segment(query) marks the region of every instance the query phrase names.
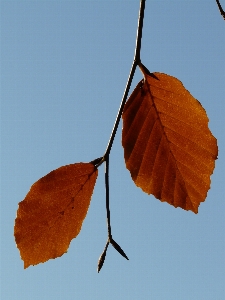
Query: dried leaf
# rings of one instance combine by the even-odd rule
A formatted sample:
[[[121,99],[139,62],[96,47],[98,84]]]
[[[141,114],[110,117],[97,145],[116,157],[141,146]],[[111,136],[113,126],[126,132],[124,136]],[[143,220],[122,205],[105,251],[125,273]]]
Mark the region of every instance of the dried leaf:
[[[124,148],[124,154],[126,166],[130,172],[135,184],[148,194],[152,194],[157,198],[170,204],[176,207],[180,207],[186,210],[191,210],[196,213],[198,212],[198,207],[205,199],[210,186],[210,176],[213,171],[218,152],[217,141],[208,128],[208,118],[204,109],[199,102],[187,91],[179,80],[171,76],[160,73],[151,74],[142,64],[141,68],[144,75],[144,79],[137,86],[131,95],[124,108],[123,115],[123,121],[122,144]]]
[[[30,190],[23,201],[19,203],[19,207],[17,213],[17,217],[15,221],[14,233],[17,246],[20,251],[21,257],[24,261],[24,268],[61,256],[66,252],[72,239],[78,235],[81,229],[83,220],[86,216],[98,173],[97,168],[91,163],[78,163],[67,165],[54,170],[42,178],[32,185]]]

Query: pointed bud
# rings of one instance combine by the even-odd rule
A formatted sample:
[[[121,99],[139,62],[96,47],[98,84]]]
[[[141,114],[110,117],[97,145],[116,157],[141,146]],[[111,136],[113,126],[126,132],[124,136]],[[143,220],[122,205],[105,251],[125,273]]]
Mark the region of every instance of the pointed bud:
[[[108,240],[107,242],[103,252],[100,257],[98,261],[98,267],[97,269],[98,273],[99,273],[104,263],[104,262],[106,255],[107,249],[109,244]]]
[[[110,242],[115,249],[124,257],[128,260],[129,260],[129,259],[125,253],[119,245],[112,239],[111,238]]]

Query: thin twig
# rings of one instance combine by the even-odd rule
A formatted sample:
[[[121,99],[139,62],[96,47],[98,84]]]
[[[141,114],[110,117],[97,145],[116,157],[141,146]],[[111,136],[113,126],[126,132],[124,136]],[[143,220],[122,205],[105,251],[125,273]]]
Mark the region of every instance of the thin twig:
[[[141,60],[140,59],[141,44],[142,36],[143,22],[144,18],[145,2],[146,1],[141,1],[140,6],[138,22],[137,34],[136,41],[136,46],[135,50],[134,61],[136,61],[137,65],[138,65]]]
[[[109,199],[109,155],[107,155],[105,163],[105,180],[106,196],[106,204],[107,218],[107,222],[108,236],[109,242],[112,239],[111,230],[110,216]]]
[[[221,14],[225,21],[225,12],[222,7],[219,1],[220,0],[216,0],[219,10]]]
[[[134,58],[133,62],[128,79],[122,99],[120,106],[112,132],[105,153],[104,157],[108,155],[110,153],[112,146],[121,117],[124,106],[128,95],[129,91],[133,78],[136,68],[140,61],[140,54],[141,44],[142,32],[144,15],[145,1],[146,0],[141,0],[140,2],[140,6],[138,24],[137,35],[136,40],[136,44]]]
[[[104,156],[94,161],[97,165],[97,167],[105,161],[105,177],[106,199],[107,222],[108,234],[108,238],[104,250],[99,259],[98,266],[98,272],[100,271],[103,265],[105,259],[108,246],[110,244],[124,257],[128,260],[127,256],[120,246],[113,240],[111,230],[110,216],[109,199],[109,157],[112,146],[118,127],[122,114],[123,110],[129,91],[133,78],[137,65],[141,63],[140,54],[143,23],[144,16],[145,0],[140,0],[140,6],[137,31],[136,44],[134,58],[128,79],[122,99],[118,113],[116,119]]]

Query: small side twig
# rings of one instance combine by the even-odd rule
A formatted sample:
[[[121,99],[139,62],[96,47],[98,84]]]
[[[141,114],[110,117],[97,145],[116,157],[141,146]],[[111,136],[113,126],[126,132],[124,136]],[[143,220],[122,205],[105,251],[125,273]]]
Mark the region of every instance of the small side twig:
[[[106,202],[107,220],[108,238],[103,252],[100,257],[98,262],[98,266],[97,271],[99,272],[101,269],[104,263],[108,246],[110,244],[124,257],[128,260],[129,260],[127,256],[120,246],[113,240],[111,232],[110,214],[109,199],[109,155],[107,155],[107,156],[105,159],[105,178],[106,196]]]
[[[219,1],[220,0],[216,0],[219,10],[221,14],[225,21],[225,12],[222,7]]]

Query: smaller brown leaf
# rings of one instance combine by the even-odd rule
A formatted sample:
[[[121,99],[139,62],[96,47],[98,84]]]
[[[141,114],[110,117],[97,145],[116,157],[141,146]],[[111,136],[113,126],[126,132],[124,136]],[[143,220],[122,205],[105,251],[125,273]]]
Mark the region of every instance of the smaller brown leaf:
[[[23,201],[20,202],[16,217],[14,230],[15,240],[21,256],[24,261],[24,268],[61,256],[66,252],[72,239],[78,235],[81,229],[83,220],[86,216],[97,177],[98,171],[96,167],[91,163],[77,163],[75,164],[67,165],[54,170],[42,178],[32,185],[30,190]]]

